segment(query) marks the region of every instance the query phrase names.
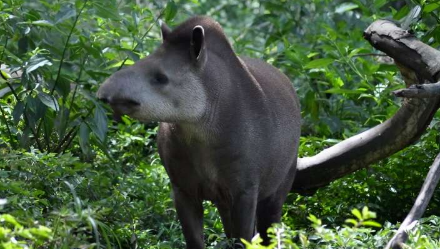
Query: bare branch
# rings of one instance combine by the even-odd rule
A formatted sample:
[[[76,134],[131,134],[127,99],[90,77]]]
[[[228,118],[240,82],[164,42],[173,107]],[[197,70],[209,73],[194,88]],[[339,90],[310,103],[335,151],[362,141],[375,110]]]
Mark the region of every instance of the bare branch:
[[[381,53],[359,53],[361,54],[356,54],[351,57],[362,57],[373,56],[377,56],[388,57],[388,55]]]
[[[417,221],[421,218],[427,207],[439,181],[440,177],[440,154],[438,154],[432,165],[430,170],[426,178],[419,194],[411,210],[392,239],[391,239],[385,249],[393,248],[394,249],[401,249],[408,238],[408,231],[412,229],[416,225]]]
[[[409,88],[396,90],[397,91],[393,91],[393,94],[398,97],[415,98],[429,98],[436,97],[440,96],[440,82],[436,82],[438,83],[429,84],[415,85],[411,85]]]
[[[419,138],[431,121],[439,106],[440,97],[425,99],[404,99],[402,106],[394,116],[378,126],[343,141],[331,147],[312,157],[300,158],[298,162],[298,171],[291,191],[306,195],[314,193],[318,188],[323,187],[335,180],[367,166],[389,156],[413,143]],[[440,52],[419,41],[410,33],[401,29],[389,21],[379,20],[369,26],[363,36],[369,41],[371,45],[389,55],[398,64],[407,85],[420,84],[426,81],[433,82],[438,81],[440,69]]]

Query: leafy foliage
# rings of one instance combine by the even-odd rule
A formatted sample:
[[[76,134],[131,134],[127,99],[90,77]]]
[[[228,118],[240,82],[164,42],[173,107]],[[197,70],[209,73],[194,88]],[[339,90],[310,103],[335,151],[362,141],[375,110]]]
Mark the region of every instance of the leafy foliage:
[[[358,220],[350,219],[361,225],[352,227],[348,226],[338,227],[334,229],[329,229],[322,225],[321,221],[311,214],[309,218],[312,223],[313,231],[296,230],[292,230],[282,224],[273,227],[270,230],[272,237],[272,243],[268,246],[261,245],[261,240],[257,235],[250,243],[246,242],[247,249],[260,249],[287,248],[291,249],[308,248],[384,248],[391,237],[396,226],[387,223],[382,230],[376,231],[368,227],[368,223],[363,223],[361,218],[357,215],[355,215]],[[440,241],[432,234],[428,235],[422,235],[423,232],[435,228],[439,221],[438,217],[430,217],[422,220],[410,234],[408,244],[408,248],[438,248]],[[356,208],[351,213],[361,213]]]
[[[300,156],[310,156],[350,136],[382,122],[393,115],[401,103],[389,93],[404,86],[396,68],[362,38],[363,30],[374,20],[380,18],[393,19],[412,29],[421,40],[437,48],[440,43],[440,2],[420,0],[404,1],[331,0],[295,1],[245,0],[199,0],[135,1],[63,0],[52,1],[2,0],[0,6],[0,197],[7,199],[6,205],[0,200],[0,248],[183,248],[183,239],[172,203],[168,179],[157,155],[155,142],[156,124],[143,125],[124,117],[122,125],[109,122],[107,109],[95,99],[94,93],[101,82],[114,72],[148,55],[160,42],[158,20],[162,19],[172,27],[194,14],[209,15],[221,23],[237,54],[264,59],[280,69],[290,77],[300,97],[303,118]],[[309,198],[291,194],[286,203],[283,216],[284,224],[271,228],[275,244],[267,248],[382,248],[397,227],[387,222],[397,223],[406,215],[439,148],[438,114],[427,132],[418,143],[371,167],[334,182]],[[438,248],[439,196],[436,192],[426,214],[435,215],[424,219],[411,235],[409,246],[416,248]],[[218,214],[210,203],[205,203],[205,240],[209,248],[224,248],[227,243]],[[249,244],[248,248],[263,248],[256,239]],[[377,218],[368,210],[365,205],[377,211]],[[354,217],[344,221],[351,209]],[[384,225],[379,231],[375,220]]]

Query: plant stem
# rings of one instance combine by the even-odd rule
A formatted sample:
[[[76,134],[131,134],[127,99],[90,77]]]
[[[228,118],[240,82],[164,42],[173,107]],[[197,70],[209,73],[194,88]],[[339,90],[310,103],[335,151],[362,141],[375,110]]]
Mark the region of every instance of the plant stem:
[[[83,5],[76,17],[72,27],[69,33],[63,50],[62,55],[59,66],[56,79],[54,84],[51,90],[50,94],[53,95],[53,91],[54,92],[59,80],[63,63],[64,63],[65,54],[67,50],[71,36],[76,26],[80,16],[85,7],[86,7],[88,0],[85,0]]]
[[[78,125],[71,128],[71,129],[54,151],[58,154],[65,151],[73,140],[78,130],[77,128],[81,125],[80,124]],[[94,109],[95,108],[90,108],[88,111],[87,115],[83,118],[82,117],[82,121],[83,123],[85,119],[89,117]],[[67,142],[63,149],[61,149],[66,141],[68,141]]]
[[[144,34],[142,36],[140,40],[141,41],[143,41],[147,35],[153,27],[155,23],[157,23],[160,18],[161,18],[163,14],[165,9],[162,9],[158,16],[155,20],[148,28]],[[118,71],[122,68],[128,59],[129,57],[127,56],[123,61],[117,70]],[[133,51],[138,47],[140,43],[137,43],[133,48],[131,51]]]
[[[3,60],[4,55],[6,48],[8,44],[9,38],[6,38],[5,43],[3,48],[2,53],[0,57],[0,65],[1,67],[1,63]]]
[[[86,56],[81,64],[80,71],[76,81],[77,83],[75,86],[75,88],[72,96],[71,101],[69,108],[69,114],[71,111],[76,95],[78,87],[78,82],[79,82],[82,75],[83,70],[86,60],[87,62],[88,56],[87,54]],[[56,148],[54,150],[55,153],[60,153],[61,151],[62,146],[72,134],[76,129],[75,128],[77,127],[73,127],[60,141]],[[72,136],[74,137],[76,134],[76,133]],[[67,121],[68,120],[64,121],[67,122]]]
[[[24,120],[27,125],[29,125],[29,128],[35,139],[37,144],[38,149],[42,152],[43,152],[43,148],[38,138],[37,134],[33,128],[31,126],[29,122],[29,121],[26,110],[27,106],[27,103],[24,108],[24,110],[23,114]]]
[[[12,133],[9,126],[8,121],[7,121],[5,113],[2,107],[0,105],[0,110],[6,126],[7,130],[10,140],[11,145],[13,149],[17,148],[15,146],[15,142],[13,138]]]

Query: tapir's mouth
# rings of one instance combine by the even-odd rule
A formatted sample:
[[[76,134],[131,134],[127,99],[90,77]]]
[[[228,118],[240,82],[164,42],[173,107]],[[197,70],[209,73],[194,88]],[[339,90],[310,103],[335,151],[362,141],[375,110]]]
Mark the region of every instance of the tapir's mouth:
[[[140,105],[140,103],[138,102],[130,99],[124,98],[115,98],[117,99],[113,99],[108,103],[112,106],[118,106],[135,107]]]
[[[118,99],[113,99],[109,101],[108,102],[113,110],[114,111],[113,116],[116,121],[121,121],[121,116],[124,115],[129,115],[137,111],[137,110],[140,105],[140,103],[131,99],[123,98],[116,98]]]

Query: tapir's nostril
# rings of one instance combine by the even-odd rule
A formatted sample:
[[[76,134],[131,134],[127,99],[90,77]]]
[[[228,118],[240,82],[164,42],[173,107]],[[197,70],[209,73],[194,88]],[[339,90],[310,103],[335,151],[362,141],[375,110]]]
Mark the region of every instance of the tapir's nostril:
[[[99,100],[107,104],[109,103],[109,99],[105,97],[99,97]]]

